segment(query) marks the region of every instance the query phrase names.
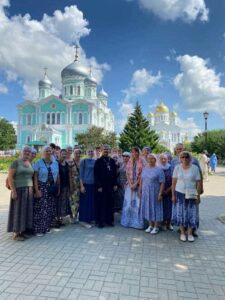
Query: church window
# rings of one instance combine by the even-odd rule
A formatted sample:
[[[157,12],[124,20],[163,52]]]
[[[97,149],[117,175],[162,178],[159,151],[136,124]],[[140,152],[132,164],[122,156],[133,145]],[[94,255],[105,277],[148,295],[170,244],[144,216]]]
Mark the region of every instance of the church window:
[[[29,113],[27,116],[27,125],[31,125],[31,115]]]
[[[79,117],[78,124],[82,124],[83,122],[83,114],[81,113],[79,113]]]
[[[50,124],[50,113],[47,113],[47,118],[46,123],[49,124]]]
[[[64,88],[64,93],[65,97],[67,93],[67,90],[65,86]]]
[[[31,139],[30,136],[27,136],[27,143],[30,143]]]
[[[73,86],[71,84],[70,89],[70,95],[73,95]]]
[[[60,124],[60,113],[57,113],[57,124]]]
[[[54,126],[55,122],[55,113],[52,113],[52,122],[51,122]]]
[[[89,87],[87,91],[87,96],[89,96],[90,98],[91,94],[91,89]]]
[[[80,92],[81,92],[80,86],[78,86],[77,89],[77,95],[80,96]]]
[[[50,106],[53,108],[57,107],[56,106],[54,103]]]

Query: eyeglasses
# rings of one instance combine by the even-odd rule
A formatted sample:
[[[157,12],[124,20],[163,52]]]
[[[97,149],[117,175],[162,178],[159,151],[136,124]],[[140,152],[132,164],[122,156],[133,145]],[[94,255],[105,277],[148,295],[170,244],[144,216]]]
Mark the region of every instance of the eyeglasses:
[[[181,156],[181,158],[187,159],[191,158],[188,156]]]
[[[125,155],[121,156],[124,157],[129,157],[131,156]]]

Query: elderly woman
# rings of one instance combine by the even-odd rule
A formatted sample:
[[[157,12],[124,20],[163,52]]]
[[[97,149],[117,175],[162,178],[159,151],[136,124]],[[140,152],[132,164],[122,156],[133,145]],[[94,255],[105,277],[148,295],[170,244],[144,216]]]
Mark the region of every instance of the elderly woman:
[[[52,156],[51,146],[45,146],[42,151],[42,158],[35,163],[34,168],[35,173],[34,176],[35,196],[34,207],[34,230],[37,236],[42,236],[46,233],[50,231],[50,228],[56,217],[56,197],[59,192],[59,168],[58,163]]]
[[[133,147],[131,151],[131,157],[127,164],[127,168],[126,173],[128,184],[126,187],[125,191],[123,207],[122,211],[121,224],[126,227],[130,227],[138,229],[143,229],[144,225],[144,222],[142,214],[141,204],[139,192],[139,188],[143,166],[143,161],[141,155],[140,157],[139,148]]]
[[[30,162],[31,152],[31,147],[25,146],[22,151],[20,159],[13,161],[10,167],[8,175],[8,183],[11,190],[11,197],[10,202],[7,232],[13,232],[13,239],[19,241],[23,241],[26,237],[24,234],[26,230],[33,230],[33,174],[34,172]]]
[[[165,176],[163,170],[156,165],[157,159],[158,158],[152,153],[148,155],[147,160],[148,164],[144,169],[141,176],[141,181],[140,188],[141,198],[143,213],[144,218],[149,221],[149,226],[146,230],[146,232],[152,234],[157,234],[159,231],[159,227],[158,229],[159,222],[163,221],[163,207],[162,198],[164,187],[165,180]]]
[[[80,171],[80,164],[81,150],[75,148],[74,153],[74,157],[73,159],[69,161],[67,160],[69,164],[70,174],[70,192],[71,194],[70,199],[71,219],[71,223],[78,223],[79,221],[78,215],[79,213],[79,207],[80,187],[80,179],[79,175]]]
[[[87,158],[81,160],[80,167],[80,192],[81,190],[80,197],[79,216],[79,220],[86,228],[90,228],[93,226],[93,222],[95,221],[95,201],[94,197],[95,195],[94,174],[94,166],[96,161],[94,158],[94,150],[91,146],[87,151]]]
[[[62,220],[63,222],[63,218],[70,214],[70,189],[69,170],[69,166],[66,160],[67,154],[67,153],[66,149],[62,149],[61,151],[60,149],[59,160],[59,167],[60,187],[60,193],[58,198],[57,199],[57,209],[58,225],[63,225]]]
[[[180,226],[180,240],[184,242],[188,239],[189,243],[194,241],[193,233],[193,229],[198,228],[198,216],[197,205],[200,201],[201,183],[201,179],[200,172],[197,166],[192,164],[192,159],[191,154],[187,151],[183,151],[180,155],[181,164],[176,166],[173,173],[172,184],[172,199],[173,203],[172,214],[172,223],[175,225]],[[186,237],[185,233],[185,229],[187,229],[188,236]]]
[[[166,153],[162,153],[164,154],[160,154],[159,159],[159,167],[163,170],[165,177],[165,184],[163,194],[163,229],[166,230],[173,230],[173,228],[171,224],[172,208],[172,196],[171,192],[172,182],[172,172],[170,164],[168,162],[168,157]]]

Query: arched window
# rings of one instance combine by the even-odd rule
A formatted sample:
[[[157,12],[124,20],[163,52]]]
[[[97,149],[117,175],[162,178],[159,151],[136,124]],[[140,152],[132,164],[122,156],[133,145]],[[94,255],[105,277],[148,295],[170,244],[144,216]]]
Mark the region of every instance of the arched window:
[[[31,140],[30,136],[27,136],[27,143],[30,143],[31,141]]]
[[[50,124],[50,113],[47,113],[47,118],[46,123],[49,124]]]
[[[60,113],[57,113],[57,124],[60,124]]]
[[[52,120],[51,124],[55,124],[55,113],[52,113]]]
[[[73,86],[71,84],[70,89],[70,95],[73,95]]]
[[[27,116],[27,125],[31,125],[31,115],[29,113]]]
[[[80,96],[80,92],[81,90],[79,85],[77,88],[77,95]]]
[[[67,90],[65,86],[64,88],[64,93],[65,97],[67,93]]]
[[[78,124],[82,124],[83,122],[83,114],[81,113],[79,113]]]

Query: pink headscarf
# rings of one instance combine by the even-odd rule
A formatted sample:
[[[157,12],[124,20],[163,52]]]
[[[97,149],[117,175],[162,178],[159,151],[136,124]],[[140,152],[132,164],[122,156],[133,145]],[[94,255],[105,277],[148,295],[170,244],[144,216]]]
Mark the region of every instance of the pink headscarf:
[[[133,182],[133,166],[135,162],[132,154],[131,157],[128,162],[127,164],[126,173],[127,171],[127,176],[132,184]],[[139,153],[139,156],[137,160],[136,161],[136,180],[139,180],[143,169],[143,162],[142,158]]]

